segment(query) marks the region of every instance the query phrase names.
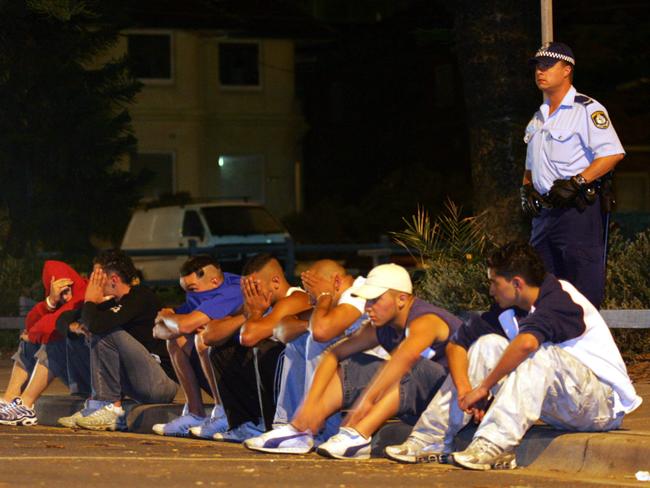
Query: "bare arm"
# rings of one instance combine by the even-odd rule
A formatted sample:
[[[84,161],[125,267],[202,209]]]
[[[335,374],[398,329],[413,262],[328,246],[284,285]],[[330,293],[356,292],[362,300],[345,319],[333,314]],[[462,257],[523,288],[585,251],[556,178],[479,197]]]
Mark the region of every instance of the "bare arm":
[[[308,321],[295,316],[288,316],[283,318],[273,331],[273,336],[281,342],[286,344],[294,340],[306,332],[308,328]]]
[[[209,321],[204,330],[199,333],[203,341],[206,346],[217,346],[222,344],[232,336],[238,332],[245,321],[245,318],[243,314],[239,314],[239,315],[226,317]]]
[[[210,319],[205,313],[196,310],[186,314],[177,314],[163,310],[159,314],[156,320],[157,323],[162,322],[166,327],[172,331],[176,331],[181,334],[187,334],[195,332],[198,328],[207,324]]]
[[[332,306],[332,299],[330,295],[324,295],[318,298],[318,299],[310,320],[310,328],[314,339],[319,342],[326,342],[335,338],[341,335],[357,320],[361,317],[361,312],[356,308],[349,304],[344,304]]]
[[[523,177],[522,184],[523,185],[531,184],[532,182],[532,172],[529,170],[525,170]]]
[[[582,175],[588,183],[592,182],[603,176],[613,170],[620,161],[624,158],[625,154],[617,154],[598,158],[593,160],[589,167],[582,171]]]
[[[462,346],[449,342],[445,351],[447,357],[451,376],[460,397],[473,389],[469,379],[468,372],[469,363],[467,350]]]
[[[419,358],[421,353],[433,343],[446,340],[449,334],[449,327],[443,320],[434,315],[425,315],[417,319],[411,324],[408,337],[402,342],[396,350],[391,353],[391,357],[373,379],[363,396],[358,400],[345,424],[354,425],[364,418],[375,403],[392,387],[407,373]]]
[[[243,325],[240,334],[240,340],[241,344],[247,347],[252,347],[262,340],[271,337],[276,326],[286,317],[296,315],[311,308],[307,293],[297,292],[289,296],[283,298],[276,303],[270,313],[261,317],[257,315],[249,317]]]

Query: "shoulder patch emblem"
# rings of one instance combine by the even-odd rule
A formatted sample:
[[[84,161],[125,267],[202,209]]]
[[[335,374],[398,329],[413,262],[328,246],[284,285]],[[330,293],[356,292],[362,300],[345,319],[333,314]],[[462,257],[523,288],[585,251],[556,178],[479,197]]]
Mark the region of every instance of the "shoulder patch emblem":
[[[590,116],[595,126],[600,129],[606,129],[609,127],[610,123],[608,118],[604,111],[596,111]]]
[[[590,105],[593,101],[594,100],[589,97],[581,94],[579,94],[575,96],[574,101],[581,104],[581,105],[586,106]]]

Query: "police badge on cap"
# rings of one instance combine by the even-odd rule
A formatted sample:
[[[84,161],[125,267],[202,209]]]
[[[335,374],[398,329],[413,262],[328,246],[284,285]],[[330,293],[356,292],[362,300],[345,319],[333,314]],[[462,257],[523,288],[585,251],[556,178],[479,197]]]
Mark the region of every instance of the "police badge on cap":
[[[559,42],[551,42],[549,45],[541,47],[529,61],[530,66],[535,66],[539,65],[543,67],[550,67],[561,60],[575,66],[575,58],[570,47],[563,43]]]

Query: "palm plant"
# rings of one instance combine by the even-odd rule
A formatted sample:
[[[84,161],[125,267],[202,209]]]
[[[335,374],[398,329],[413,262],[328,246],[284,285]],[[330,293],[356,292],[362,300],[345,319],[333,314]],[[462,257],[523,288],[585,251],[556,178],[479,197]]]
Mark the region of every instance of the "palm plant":
[[[391,233],[394,241],[408,250],[411,255],[418,253],[421,266],[425,268],[424,276],[416,283],[416,293],[424,299],[457,313],[470,310],[488,309],[489,305],[485,268],[485,252],[493,244],[486,230],[486,212],[474,216],[463,217],[461,208],[449,199],[445,204],[445,210],[433,221],[425,209],[419,208],[410,220],[405,219],[406,230]]]
[[[462,217],[462,207],[455,204],[452,200],[448,199],[445,204],[445,210],[433,222],[427,211],[420,207],[410,220],[403,219],[406,224],[406,230],[390,233],[396,243],[407,249],[411,254],[414,249],[419,255],[420,262],[425,268],[427,262],[443,256],[459,259],[471,260],[476,256],[481,256],[490,244],[490,239],[485,229],[486,211],[474,216]]]

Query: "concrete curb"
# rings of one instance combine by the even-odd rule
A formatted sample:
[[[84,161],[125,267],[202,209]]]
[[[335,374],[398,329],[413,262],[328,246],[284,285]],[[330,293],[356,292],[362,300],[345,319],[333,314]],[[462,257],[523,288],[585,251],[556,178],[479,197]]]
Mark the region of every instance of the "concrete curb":
[[[183,404],[140,404],[130,401],[124,401],[123,406],[126,412],[127,430],[131,432],[145,434],[152,434],[152,426],[157,423],[166,423],[182,414]],[[51,426],[58,426],[57,421],[60,417],[68,416],[82,409],[84,405],[84,400],[74,396],[53,396],[45,395],[37,400],[35,409],[40,425]]]
[[[527,433],[516,452],[518,465],[537,471],[549,471],[586,474],[592,476],[614,475],[624,473],[632,475],[638,471],[650,469],[650,422],[647,431],[633,430],[621,430],[603,433],[580,433],[559,431],[544,425],[535,426]],[[152,434],[152,426],[157,423],[166,423],[182,413],[183,404],[173,404],[143,405],[132,402],[125,402],[123,406],[127,412],[127,424],[129,432],[144,434]],[[36,411],[40,425],[55,426],[58,418],[69,415],[83,408],[83,400],[69,396],[43,396],[36,402]],[[405,440],[411,431],[412,427],[401,422],[390,422],[376,433],[372,440],[372,457],[382,457],[384,448],[388,445],[399,444]],[[462,450],[469,444],[475,431],[475,426],[470,425],[459,433],[456,439],[456,450]]]

